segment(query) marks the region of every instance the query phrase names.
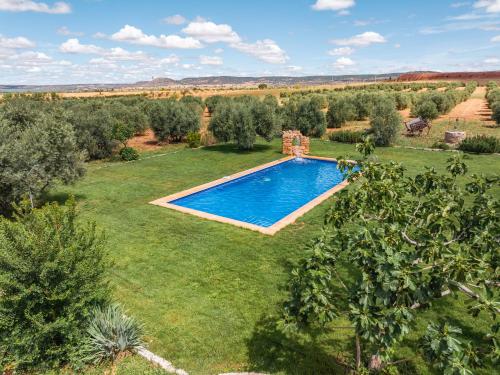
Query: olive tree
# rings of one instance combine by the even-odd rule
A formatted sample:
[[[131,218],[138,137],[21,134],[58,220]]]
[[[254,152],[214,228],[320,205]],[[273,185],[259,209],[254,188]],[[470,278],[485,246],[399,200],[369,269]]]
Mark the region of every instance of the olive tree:
[[[339,128],[343,126],[347,121],[353,121],[356,117],[356,109],[349,97],[341,96],[343,97],[334,98],[330,101],[327,113],[326,115],[328,127],[331,128]]]
[[[394,141],[402,122],[402,118],[395,108],[395,103],[390,99],[386,97],[381,97],[375,104],[372,110],[370,121],[371,131],[374,141],[377,146],[390,146]]]
[[[160,142],[169,141],[180,142],[186,137],[188,133],[199,131],[201,119],[199,111],[190,104],[183,102],[183,103],[173,100],[162,100],[156,102],[149,111],[151,125],[156,137]]]
[[[412,109],[411,114],[414,116],[419,117],[425,120],[433,120],[439,117],[439,113],[436,103],[431,100],[424,100],[415,104],[415,105]]]
[[[450,159],[445,175],[432,168],[416,175],[407,175],[404,166],[395,162],[381,163],[371,159],[359,160],[356,167],[345,161],[338,162],[352,183],[356,180],[355,186],[336,195],[332,206],[326,215],[322,234],[308,246],[306,257],[293,272],[289,287],[290,297],[284,307],[284,327],[291,330],[315,323],[326,324],[339,317],[348,318],[356,343],[356,352],[352,367],[358,369],[366,365],[375,370],[391,364],[397,345],[413,330],[416,317],[434,301],[450,294],[460,294],[472,302],[466,312],[475,317],[489,315],[494,321],[500,311],[498,288],[499,241],[500,225],[498,218],[499,203],[491,194],[490,189],[499,182],[499,177],[467,176],[467,168],[458,154]],[[498,323],[491,326],[491,334],[475,349],[467,345],[459,330],[445,329],[441,326],[431,325],[422,340],[422,354],[448,374],[467,374],[473,366],[498,361]],[[373,150],[369,138],[359,149],[368,154]],[[342,277],[341,264],[349,264],[350,277]],[[454,342],[463,343],[450,349]]]
[[[19,202],[23,196],[28,196],[33,207],[38,197],[56,182],[71,183],[83,175],[85,170],[83,164],[84,154],[78,149],[73,128],[66,120],[66,114],[60,110],[54,110],[50,112],[38,112],[36,118],[26,118],[22,120],[12,117],[0,118],[0,211],[5,213],[9,211],[13,202]]]

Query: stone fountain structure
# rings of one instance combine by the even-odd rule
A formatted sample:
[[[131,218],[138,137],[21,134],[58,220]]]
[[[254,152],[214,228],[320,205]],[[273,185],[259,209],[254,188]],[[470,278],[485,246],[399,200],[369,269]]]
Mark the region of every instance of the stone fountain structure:
[[[296,130],[288,130],[282,132],[282,153],[288,155],[292,155],[298,157],[309,154],[309,148],[310,142],[309,137],[302,135],[300,131]]]

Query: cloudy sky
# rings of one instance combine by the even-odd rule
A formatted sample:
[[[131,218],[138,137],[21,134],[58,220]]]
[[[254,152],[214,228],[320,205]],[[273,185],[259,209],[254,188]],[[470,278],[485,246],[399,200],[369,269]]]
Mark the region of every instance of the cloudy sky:
[[[331,75],[351,73],[377,73],[419,70],[460,71],[500,69],[500,0],[383,0],[256,0],[248,1],[226,0],[69,0],[61,1],[43,0],[0,0],[0,84],[43,84],[111,82],[132,82],[159,77],[177,78],[216,75]]]

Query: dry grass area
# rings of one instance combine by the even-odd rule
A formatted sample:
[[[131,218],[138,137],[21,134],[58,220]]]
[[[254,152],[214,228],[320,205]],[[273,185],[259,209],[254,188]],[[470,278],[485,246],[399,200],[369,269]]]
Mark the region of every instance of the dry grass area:
[[[401,132],[396,142],[398,146],[426,147],[430,147],[439,142],[444,142],[444,135],[446,131],[456,129],[467,132],[467,136],[484,135],[500,137],[500,127],[495,126],[494,122],[491,118],[491,111],[488,106],[485,97],[486,87],[477,87],[469,99],[459,104],[450,111],[450,113],[441,116],[432,122],[432,127],[428,134],[424,134],[420,136],[407,136],[406,131],[401,126]],[[369,121],[352,121],[340,129],[328,129],[328,133],[343,130],[351,130],[355,131],[369,128]],[[411,118],[410,113],[410,108],[399,112],[405,121]]]

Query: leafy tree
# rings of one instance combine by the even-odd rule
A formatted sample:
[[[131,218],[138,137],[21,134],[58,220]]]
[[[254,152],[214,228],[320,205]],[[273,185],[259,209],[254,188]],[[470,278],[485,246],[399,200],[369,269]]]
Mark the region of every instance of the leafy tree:
[[[212,132],[216,139],[221,142],[228,142],[232,140],[234,136],[234,108],[232,103],[225,103],[225,104],[218,106],[214,113],[213,113],[209,123],[208,129]]]
[[[432,120],[436,119],[439,115],[439,113],[438,109],[436,105],[433,101],[429,100],[423,100],[425,101],[421,101],[414,106],[411,113],[414,116],[419,117],[425,120]]]
[[[83,155],[77,148],[73,128],[65,121],[66,113],[55,109],[50,112],[39,112],[35,118],[30,117],[29,109],[25,117],[8,116],[0,121],[0,212],[9,212],[12,202],[19,202],[24,195],[29,196],[32,206],[38,197],[56,182],[71,183],[84,174]],[[22,108],[27,104],[23,103]]]
[[[234,138],[239,148],[245,150],[249,150],[253,148],[256,138],[256,129],[252,118],[252,114],[248,108],[242,104],[238,104],[235,109],[232,119],[233,124],[234,128]]]
[[[73,126],[78,146],[81,150],[85,150],[88,158],[92,160],[105,158],[111,156],[117,143],[114,137],[114,128],[116,121],[109,106],[102,100],[97,100],[83,101],[79,100],[66,103],[69,115],[68,120]]]
[[[356,109],[349,98],[342,96],[334,99],[330,101],[329,107],[326,116],[329,129],[330,128],[339,128],[343,126],[347,121],[351,121],[355,119],[356,115]]]
[[[88,319],[93,308],[107,302],[110,292],[106,278],[108,269],[103,236],[97,232],[94,223],[78,223],[74,200],[70,200],[63,208],[54,203],[38,209],[32,209],[25,203],[18,209],[14,220],[0,219],[0,289],[2,293],[0,300],[0,363],[2,367],[22,370],[35,369],[39,371],[49,368],[56,368],[77,358],[84,341],[84,335]]]
[[[267,89],[268,86],[266,85],[268,84],[262,83],[258,85],[258,89]]]
[[[200,125],[200,115],[191,105],[172,100],[162,100],[155,103],[150,110],[150,121],[155,135],[159,141],[181,141],[186,137],[189,132],[199,131]]]
[[[433,167],[415,176],[407,176],[403,165],[393,162],[386,164],[368,159],[358,161],[358,169],[343,160],[338,163],[348,174],[349,181],[357,180],[356,186],[337,194],[333,205],[325,217],[325,225],[321,236],[309,245],[306,257],[292,273],[290,284],[290,299],[285,303],[283,324],[288,330],[315,323],[325,324],[340,316],[348,317],[356,338],[356,352],[355,369],[367,364],[374,370],[389,364],[397,345],[413,328],[415,319],[421,309],[448,294],[462,294],[473,302],[467,311],[474,316],[489,315],[494,321],[500,310],[498,295],[499,234],[500,224],[498,217],[499,203],[488,191],[500,181],[498,177],[471,176],[464,187],[458,180],[466,179],[467,168],[459,155],[449,159],[448,174],[440,174]],[[491,326],[491,334],[483,343],[478,351],[482,361],[498,361],[498,324]],[[462,365],[469,366],[461,355],[450,354],[446,346],[433,345],[431,359],[447,357],[459,358]],[[337,266],[341,264],[349,264],[350,275],[348,279],[341,277]],[[373,147],[369,139],[357,148],[366,155],[371,153]],[[372,356],[363,356],[362,348]],[[423,348],[429,353],[427,343]]]
[[[393,143],[397,135],[398,130],[400,127],[402,122],[402,118],[395,108],[393,101],[388,98],[380,98],[373,108],[370,120],[371,130],[375,144],[378,146],[388,146]]]
[[[295,115],[295,124],[294,128],[300,130],[302,134],[309,136],[320,137],[326,132],[326,123],[325,114],[321,110],[321,102],[312,98],[304,98],[298,102]]]
[[[271,141],[274,136],[277,132],[280,125],[279,118],[277,114],[276,109],[272,104],[268,104],[264,102],[258,102],[253,105],[251,109],[252,121],[255,128],[256,133],[268,141]]]

